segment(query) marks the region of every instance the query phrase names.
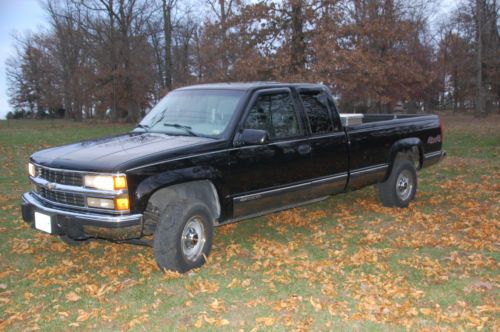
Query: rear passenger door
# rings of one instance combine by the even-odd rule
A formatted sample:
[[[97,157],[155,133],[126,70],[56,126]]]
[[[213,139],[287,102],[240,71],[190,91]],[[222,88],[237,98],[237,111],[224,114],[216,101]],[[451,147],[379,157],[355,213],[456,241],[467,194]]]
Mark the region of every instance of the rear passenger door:
[[[340,119],[328,92],[320,89],[301,89],[299,93],[302,104],[307,120],[311,136],[309,140],[311,147],[311,152],[312,162],[308,170],[312,183],[312,188],[316,196],[321,196],[336,193],[344,190],[347,181],[348,173],[348,152],[347,137],[340,123]]]
[[[266,130],[269,135],[269,142],[265,144],[238,146],[233,147],[229,153],[230,175],[228,179],[228,183],[233,201],[233,217],[240,217],[298,203],[307,198],[303,196],[303,188],[308,177],[307,169],[310,165],[311,159],[309,140],[305,135],[304,124],[300,115],[297,100],[293,98],[290,89],[281,88],[264,90],[257,92],[252,99],[236,134],[235,142],[239,133],[246,129]]]

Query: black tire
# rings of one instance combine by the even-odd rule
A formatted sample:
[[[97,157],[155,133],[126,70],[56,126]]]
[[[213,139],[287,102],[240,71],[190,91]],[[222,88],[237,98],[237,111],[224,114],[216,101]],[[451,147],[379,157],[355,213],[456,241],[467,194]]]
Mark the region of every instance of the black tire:
[[[379,197],[384,206],[391,207],[397,207],[406,208],[415,196],[417,188],[417,175],[415,167],[413,163],[407,159],[403,159],[397,158],[394,163],[394,165],[390,175],[385,182],[378,184],[378,189]]]
[[[207,206],[199,200],[185,200],[184,201],[172,202],[165,206],[160,216],[159,221],[154,234],[153,245],[153,249],[157,264],[160,268],[183,273],[203,265],[210,252],[212,246],[213,226],[213,218]]]

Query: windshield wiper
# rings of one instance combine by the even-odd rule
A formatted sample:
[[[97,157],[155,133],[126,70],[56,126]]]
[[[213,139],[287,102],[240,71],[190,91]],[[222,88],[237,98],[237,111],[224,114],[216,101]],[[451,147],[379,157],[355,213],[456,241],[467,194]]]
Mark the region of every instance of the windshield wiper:
[[[175,128],[184,130],[187,133],[192,136],[194,136],[198,137],[198,135],[192,131],[192,127],[185,125],[183,125],[175,123],[164,123],[163,125],[167,127],[173,127]]]
[[[144,131],[149,132],[150,128],[148,125],[144,125],[139,123],[139,124],[136,125],[136,128],[140,128],[146,130]]]

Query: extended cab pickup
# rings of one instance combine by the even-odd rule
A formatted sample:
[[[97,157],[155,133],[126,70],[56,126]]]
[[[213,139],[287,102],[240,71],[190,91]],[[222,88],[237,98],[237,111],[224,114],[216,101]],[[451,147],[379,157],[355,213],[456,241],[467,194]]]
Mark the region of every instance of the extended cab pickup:
[[[161,100],[130,133],[51,148],[34,153],[29,162],[29,176],[33,189],[22,196],[23,219],[36,229],[60,236],[67,241],[79,241],[94,237],[152,244],[158,265],[162,268],[183,272],[202,265],[211,250],[213,227],[279,210],[317,201],[330,195],[377,184],[381,202],[386,206],[406,207],[415,196],[417,185],[416,171],[439,161],[443,156],[441,123],[436,115],[373,115],[343,116],[339,114],[329,91],[324,85],[310,84],[257,83],[201,84],[174,90]]]

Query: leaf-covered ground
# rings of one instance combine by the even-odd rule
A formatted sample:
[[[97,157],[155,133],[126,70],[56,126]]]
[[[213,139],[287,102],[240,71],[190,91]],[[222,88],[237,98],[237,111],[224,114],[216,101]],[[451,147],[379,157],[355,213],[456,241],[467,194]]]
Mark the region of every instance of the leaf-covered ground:
[[[95,125],[60,122],[0,122],[0,330],[63,330],[86,329],[123,330],[304,330],[500,330],[500,261],[500,117],[492,116],[482,120],[463,117],[445,117],[445,148],[450,156],[442,163],[421,172],[417,200],[407,210],[387,209],[379,204],[373,187],[337,196],[316,204],[218,228],[209,262],[201,269],[182,276],[158,271],[150,248],[102,241],[85,242],[80,248],[69,247],[58,238],[31,230],[21,219],[19,207],[21,193],[29,189],[26,173],[26,162],[30,153],[45,147],[128,130],[127,126]]]

